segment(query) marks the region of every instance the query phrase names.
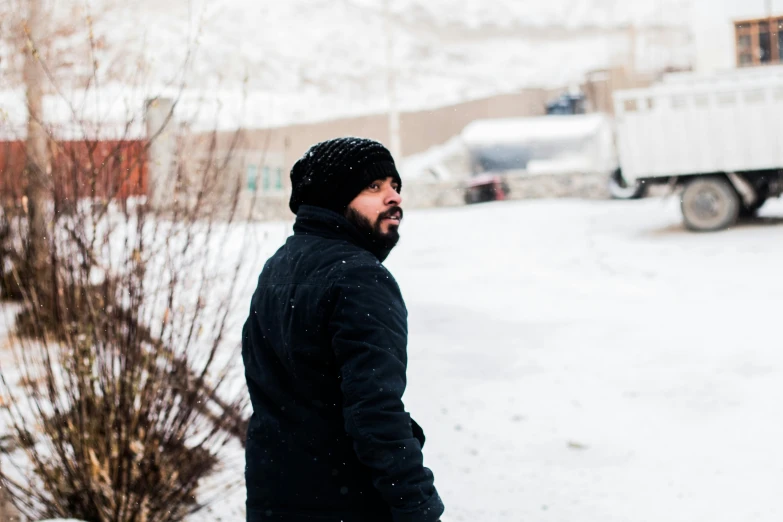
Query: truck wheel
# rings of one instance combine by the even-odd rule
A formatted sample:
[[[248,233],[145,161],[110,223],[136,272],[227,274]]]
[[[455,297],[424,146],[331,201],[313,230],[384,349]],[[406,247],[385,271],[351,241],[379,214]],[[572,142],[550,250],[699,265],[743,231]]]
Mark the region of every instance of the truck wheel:
[[[681,208],[685,225],[689,229],[695,231],[714,231],[724,229],[736,223],[741,207],[740,197],[727,179],[719,177],[699,177],[688,183],[682,195]]]
[[[646,186],[644,183],[636,182],[631,184],[627,183],[622,174],[621,169],[616,169],[611,175],[608,182],[608,187],[610,194],[613,199],[619,199],[623,200],[636,199],[643,197],[646,191]]]

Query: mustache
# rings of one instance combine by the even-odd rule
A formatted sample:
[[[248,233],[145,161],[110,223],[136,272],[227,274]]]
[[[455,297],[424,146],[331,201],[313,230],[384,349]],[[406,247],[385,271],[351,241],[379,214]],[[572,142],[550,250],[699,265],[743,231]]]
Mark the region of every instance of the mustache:
[[[404,213],[402,208],[398,206],[395,206],[379,214],[379,219],[391,218],[395,216],[399,216],[399,219],[402,220]]]

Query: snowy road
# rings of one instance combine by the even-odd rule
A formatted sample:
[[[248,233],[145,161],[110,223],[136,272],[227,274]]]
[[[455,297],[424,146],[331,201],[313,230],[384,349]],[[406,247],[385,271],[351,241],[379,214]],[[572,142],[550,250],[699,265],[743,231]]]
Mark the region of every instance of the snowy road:
[[[783,336],[780,331],[783,290],[783,201],[768,202],[758,220],[721,233],[693,234],[683,230],[676,200],[651,199],[633,202],[533,201],[496,203],[462,208],[407,212],[402,242],[386,263],[398,279],[410,311],[409,382],[406,405],[428,434],[425,458],[447,507],[444,521],[719,522],[755,521],[776,522],[783,518],[779,489],[783,481],[783,430],[778,403],[783,393]],[[287,233],[284,225],[263,225],[269,239],[262,249],[267,256]],[[212,513],[199,516],[205,521],[241,508],[242,491]]]
[[[402,241],[387,262],[402,288],[410,312],[409,383],[405,404],[427,433],[425,456],[447,508],[443,521],[722,522],[783,521],[780,487],[783,483],[783,430],[779,402],[783,394],[783,336],[780,329],[783,297],[783,202],[773,201],[761,212],[767,218],[716,234],[691,234],[682,229],[676,201],[653,199],[634,202],[537,201],[495,203],[462,208],[407,212]],[[190,518],[192,522],[244,520],[244,490],[240,487],[214,504],[213,509]],[[290,224],[258,225],[262,259],[272,253],[287,235]],[[234,444],[224,474],[212,483],[242,480],[243,454]],[[247,279],[243,300],[252,293],[260,264]],[[247,310],[244,301],[233,319],[240,325]]]
[[[773,217],[717,234],[695,235],[682,230],[676,201],[647,200],[638,202],[513,202],[461,209],[408,213],[404,241],[387,263],[401,285],[410,310],[410,372],[406,405],[427,431],[426,462],[433,469],[451,521],[718,521],[781,520],[783,509],[777,493],[783,481],[782,428],[777,405],[783,393],[783,337],[780,331],[783,248],[783,220]],[[774,200],[762,215],[783,217],[783,203]]]

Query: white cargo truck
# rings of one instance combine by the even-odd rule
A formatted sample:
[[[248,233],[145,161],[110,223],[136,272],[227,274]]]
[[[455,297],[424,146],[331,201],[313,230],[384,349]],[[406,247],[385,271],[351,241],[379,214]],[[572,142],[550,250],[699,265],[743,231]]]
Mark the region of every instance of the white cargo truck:
[[[783,194],[783,67],[741,69],[712,75],[678,74],[648,88],[619,91],[614,94],[618,155],[622,178],[628,187],[657,184],[667,184],[681,189],[681,208],[686,228],[698,231],[720,230],[732,226],[740,216],[753,214],[768,198]]]

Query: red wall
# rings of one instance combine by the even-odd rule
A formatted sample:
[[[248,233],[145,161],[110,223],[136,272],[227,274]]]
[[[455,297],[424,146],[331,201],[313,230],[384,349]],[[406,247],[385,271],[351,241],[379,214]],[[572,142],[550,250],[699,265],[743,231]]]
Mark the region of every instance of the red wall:
[[[49,144],[54,194],[59,201],[87,198],[112,199],[124,200],[133,196],[147,195],[148,181],[146,154],[143,141],[106,141],[98,142],[76,141],[64,141]],[[20,141],[1,141],[0,146],[0,196],[5,200],[11,199],[18,200],[24,195],[24,180],[25,150],[24,143]]]

